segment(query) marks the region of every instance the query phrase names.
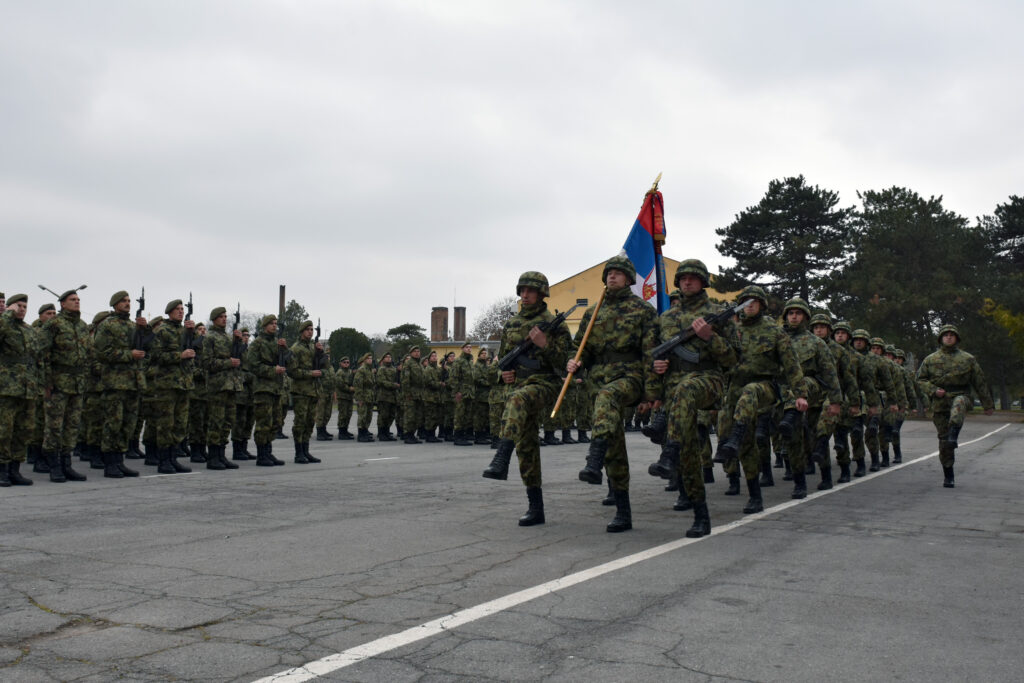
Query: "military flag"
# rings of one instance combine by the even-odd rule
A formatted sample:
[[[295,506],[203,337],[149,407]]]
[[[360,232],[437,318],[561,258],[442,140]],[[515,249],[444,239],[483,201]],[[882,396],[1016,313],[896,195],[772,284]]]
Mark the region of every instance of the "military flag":
[[[665,229],[663,213],[663,197],[657,186],[662,175],[659,174],[652,187],[645,195],[642,206],[623,247],[623,251],[633,264],[637,274],[637,282],[632,287],[633,291],[644,300],[655,306],[660,314],[669,308],[668,282],[665,277],[662,253],[662,245],[665,240]]]

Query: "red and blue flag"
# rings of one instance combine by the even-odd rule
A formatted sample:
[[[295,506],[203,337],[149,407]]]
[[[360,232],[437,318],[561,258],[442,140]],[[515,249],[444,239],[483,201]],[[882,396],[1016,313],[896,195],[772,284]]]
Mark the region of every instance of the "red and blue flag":
[[[633,264],[637,274],[637,281],[632,287],[633,291],[644,300],[655,306],[660,314],[669,308],[668,290],[661,247],[665,240],[663,197],[656,184],[645,196],[641,210],[623,246],[623,251]]]

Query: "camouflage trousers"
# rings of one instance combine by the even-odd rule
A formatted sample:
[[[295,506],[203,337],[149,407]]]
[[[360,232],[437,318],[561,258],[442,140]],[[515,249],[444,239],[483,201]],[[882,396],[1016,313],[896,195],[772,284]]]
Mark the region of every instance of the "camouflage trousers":
[[[29,441],[29,446],[41,447],[44,438],[45,420],[45,413],[44,406],[45,396],[41,394],[35,399],[36,405],[35,415]]]
[[[105,453],[123,453],[127,451],[130,437],[134,434],[139,417],[140,405],[139,392],[134,390],[105,390],[102,394],[102,409],[104,417],[101,450]]]
[[[377,423],[378,432],[382,433],[390,430],[391,426],[395,421],[396,417],[397,409],[396,403],[383,401],[378,401],[377,406],[378,410]],[[403,423],[398,424],[404,427]],[[363,421],[360,418],[360,423]]]
[[[955,449],[946,441],[950,426],[957,425],[963,426],[966,413],[970,406],[970,397],[966,395],[958,395],[953,400],[949,412],[934,412],[932,416],[934,426],[936,427],[939,444],[939,457],[942,467],[952,467],[955,460]]]
[[[404,433],[409,434],[415,434],[416,430],[423,426],[423,408],[424,404],[417,398],[405,398],[402,403],[403,420],[401,424]]]
[[[334,399],[330,393],[325,392],[318,398],[315,410],[315,425],[317,429],[326,428],[330,421],[333,410]]]
[[[633,407],[642,399],[642,387],[640,382],[630,377],[620,377],[597,387],[593,408],[594,438],[601,438],[607,440],[608,448],[605,460],[605,468],[612,490],[628,491],[630,478],[624,431],[624,418],[633,413]]]
[[[252,403],[240,403],[236,402],[234,421],[231,427],[231,433],[230,437],[232,441],[246,442],[252,437],[255,419],[254,411],[254,407]]]
[[[88,392],[84,395],[82,421],[83,442],[91,446],[99,447],[102,440],[103,423],[102,396],[100,392]]]
[[[542,487],[540,447],[538,430],[542,421],[543,413],[557,394],[555,389],[545,384],[533,383],[513,386],[507,395],[501,422],[501,439],[513,439],[519,463],[521,479],[526,487]]]
[[[704,445],[698,433],[699,412],[712,408],[722,397],[724,390],[724,383],[721,376],[694,373],[683,377],[674,383],[668,391],[666,406],[668,414],[668,439],[680,444],[679,470],[682,484],[688,497],[696,503],[705,502],[706,496],[703,475],[702,449]],[[710,440],[707,447],[710,453]]]
[[[698,428],[698,435],[700,439],[699,451],[701,458],[703,468],[709,468],[713,467],[713,463],[712,458],[713,454],[712,445],[710,437],[711,429],[711,425],[717,422],[717,410],[699,410],[697,420]]]
[[[148,389],[139,393],[139,402],[136,422],[130,438],[130,443],[138,442],[145,426],[146,436],[143,440],[147,443],[155,443],[156,434],[155,429],[150,423],[150,418],[153,411],[153,391]]]
[[[475,432],[486,432],[489,426],[488,418],[489,412],[489,403],[485,400],[474,400],[472,409],[473,415],[473,428]]]
[[[282,431],[285,420],[289,407],[291,397],[289,393],[287,391],[278,397],[278,408],[274,413],[274,427],[275,433]]]
[[[189,404],[188,435],[190,444],[197,445],[205,445],[207,436],[207,402],[205,391],[201,398],[192,395]]]
[[[472,404],[474,403],[473,399],[463,396],[461,400],[456,400],[454,404],[453,421],[454,430],[471,430],[473,427]]]
[[[502,415],[504,410],[504,402],[493,402],[489,404],[489,430],[492,435],[497,436],[500,432]]]
[[[44,413],[44,431],[42,445],[43,451],[57,453],[72,451],[77,443],[81,424],[83,405],[83,396],[79,394],[68,394],[52,389],[49,398],[44,399],[42,411],[36,411]]]
[[[160,389],[155,391],[151,411],[147,416],[147,428],[151,423],[155,430],[156,444],[158,448],[167,448],[179,443],[185,439],[187,432],[187,424],[189,412],[189,392],[181,389]]]
[[[254,440],[257,445],[271,444],[276,435],[278,424],[283,422],[283,418],[280,399],[276,394],[266,393],[256,393],[254,399],[254,417],[255,427]]]
[[[347,431],[350,423],[353,410],[353,400],[349,397],[343,397],[339,396],[337,402],[338,413],[337,420],[337,431],[342,432]]]
[[[421,404],[422,406],[422,426],[425,430],[430,431],[435,430],[440,421],[441,413],[441,404],[437,402],[425,402]]]
[[[294,411],[292,428],[291,432],[294,441],[298,443],[308,443],[312,434],[315,423],[315,414],[318,397],[293,394],[292,398]]]
[[[759,477],[761,456],[754,441],[754,434],[757,418],[760,414],[773,409],[778,399],[776,387],[772,381],[763,380],[742,385],[730,383],[726,396],[724,408],[719,414],[719,440],[728,439],[734,424],[739,423],[747,425],[747,430],[739,451],[739,461],[746,479],[753,479]],[[725,468],[728,475],[736,472],[734,463]]]
[[[356,402],[358,413],[357,424],[357,428],[361,430],[365,430],[369,428],[373,417],[373,401],[358,401]]]
[[[19,397],[0,396],[0,466],[12,462],[24,462],[26,458],[26,450],[32,435],[35,421],[36,400]]]
[[[206,435],[203,443],[215,446],[224,446],[228,441],[237,415],[236,392],[229,390],[228,391],[208,392],[206,399]]]
[[[447,396],[442,403],[442,426],[446,429],[452,429],[454,425],[454,400]]]

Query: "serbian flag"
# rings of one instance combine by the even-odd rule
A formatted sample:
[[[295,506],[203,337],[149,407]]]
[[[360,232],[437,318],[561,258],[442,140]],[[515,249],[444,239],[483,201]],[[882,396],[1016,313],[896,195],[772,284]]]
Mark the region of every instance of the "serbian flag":
[[[655,306],[660,314],[669,308],[668,283],[665,277],[661,246],[665,240],[665,228],[663,214],[663,198],[656,181],[651,190],[646,193],[640,212],[623,246],[623,251],[636,268],[637,282],[632,287],[633,291],[644,300]]]

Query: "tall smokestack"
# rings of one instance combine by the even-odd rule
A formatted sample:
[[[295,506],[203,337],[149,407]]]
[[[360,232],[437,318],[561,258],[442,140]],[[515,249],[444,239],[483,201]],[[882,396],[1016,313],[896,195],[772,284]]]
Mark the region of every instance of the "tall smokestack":
[[[454,321],[453,340],[466,340],[466,307],[455,306],[454,309]]]
[[[447,341],[448,337],[448,307],[433,307],[431,314],[431,342]]]

